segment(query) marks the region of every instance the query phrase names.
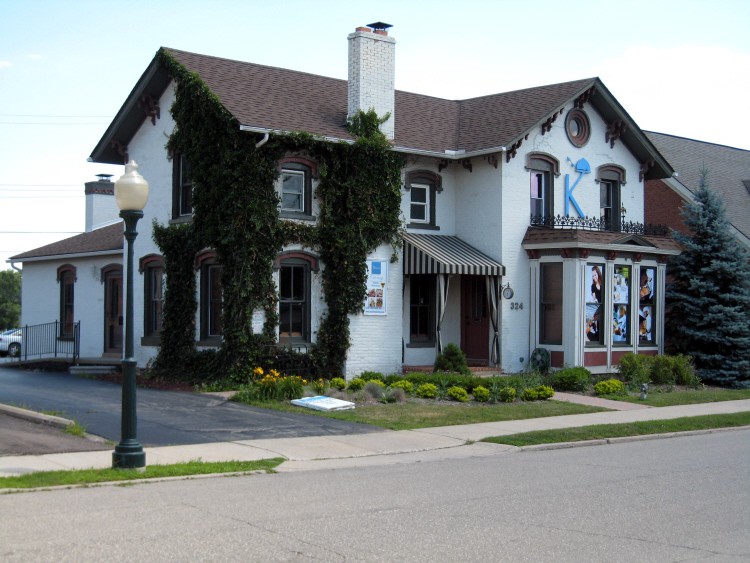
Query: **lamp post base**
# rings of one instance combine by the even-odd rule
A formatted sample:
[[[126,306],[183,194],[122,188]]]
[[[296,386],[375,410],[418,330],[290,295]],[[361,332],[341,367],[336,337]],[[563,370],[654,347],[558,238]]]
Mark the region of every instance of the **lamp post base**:
[[[139,442],[131,446],[127,446],[120,444],[117,445],[112,455],[112,467],[116,469],[145,469],[145,454]]]

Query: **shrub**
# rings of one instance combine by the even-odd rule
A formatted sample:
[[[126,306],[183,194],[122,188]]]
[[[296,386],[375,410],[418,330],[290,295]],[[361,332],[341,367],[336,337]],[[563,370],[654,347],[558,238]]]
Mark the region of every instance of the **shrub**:
[[[594,390],[597,395],[602,395],[623,394],[625,391],[625,387],[622,381],[615,379],[609,379],[598,382],[594,386]]]
[[[541,385],[536,388],[538,400],[546,400],[554,396],[554,390],[551,386]]]
[[[465,402],[469,401],[469,396],[467,391],[463,387],[455,386],[451,386],[447,391],[447,396],[452,400],[460,402]]]
[[[650,372],[649,377],[654,384],[661,385],[674,385],[676,381],[676,376],[674,372],[674,360],[671,356],[663,355],[651,357],[650,366]]]
[[[367,381],[364,386],[364,392],[371,397],[377,400],[381,400],[384,395],[385,387],[381,382],[371,381]]]
[[[450,343],[444,347],[442,352],[436,358],[434,366],[434,371],[460,373],[466,375],[471,373],[468,367],[465,355],[456,344]]]
[[[535,388],[524,388],[521,395],[521,399],[524,401],[535,401],[539,399],[538,392]]]
[[[639,387],[643,383],[650,383],[651,357],[642,355],[637,355],[631,352],[629,352],[622,357],[618,365],[618,371],[623,381],[635,387]]]
[[[500,401],[508,403],[515,401],[517,394],[515,387],[504,387],[499,390],[498,397]]]
[[[378,400],[382,403],[388,403],[403,402],[405,398],[405,391],[401,388],[388,386],[381,390],[382,394]]]
[[[389,386],[392,388],[398,388],[402,389],[406,393],[413,393],[414,386],[412,382],[407,380],[400,380],[394,382]]]
[[[278,398],[281,400],[289,400],[298,399],[302,397],[304,393],[304,386],[307,382],[299,376],[286,376],[279,379],[277,384],[278,390]]]
[[[369,380],[364,380],[366,381],[366,385],[370,384],[378,386],[382,388],[386,388],[386,385],[382,380],[378,379],[371,379]]]
[[[316,379],[311,382],[311,387],[313,391],[316,395],[323,395],[328,388],[328,384],[323,378]]]
[[[338,391],[343,391],[346,387],[347,385],[346,380],[340,377],[335,377],[331,379],[330,384],[331,387],[340,390]]]
[[[479,385],[473,388],[473,393],[474,399],[478,402],[488,402],[490,395],[490,391],[484,386]]]
[[[680,354],[673,357],[673,368],[675,376],[675,380],[677,384],[697,388],[701,382],[700,378],[697,374],[691,357]]]
[[[384,376],[382,373],[370,371],[366,371],[357,376],[367,382],[370,381],[379,381],[383,382]]]
[[[436,398],[438,391],[437,385],[430,383],[425,383],[420,385],[417,389],[415,394],[420,398]]]
[[[358,377],[353,379],[348,382],[347,389],[353,392],[356,392],[361,390],[364,388],[366,381]]]
[[[569,367],[549,374],[547,380],[553,389],[559,391],[565,391],[584,392],[588,390],[591,382],[591,372],[587,369],[583,367]]]

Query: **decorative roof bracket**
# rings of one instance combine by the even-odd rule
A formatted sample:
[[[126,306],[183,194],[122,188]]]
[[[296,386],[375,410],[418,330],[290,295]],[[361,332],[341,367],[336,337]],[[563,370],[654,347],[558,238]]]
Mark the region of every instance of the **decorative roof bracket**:
[[[157,119],[160,119],[160,108],[157,101],[151,95],[143,94],[139,99],[137,103],[138,107],[144,110],[144,111],[150,118],[153,126],[155,125]]]
[[[123,164],[127,163],[129,160],[128,148],[117,140],[112,139],[110,142],[111,147],[117,151],[119,155],[123,157]]]
[[[608,123],[607,126],[605,138],[605,141],[610,143],[610,147],[613,148],[615,143],[627,129],[627,124],[621,119],[616,119],[613,121]]]
[[[564,107],[559,110],[555,112],[542,123],[541,128],[541,133],[543,136],[546,132],[551,131],[552,125],[556,120],[559,115],[562,115]]]
[[[649,169],[655,165],[655,161],[653,160],[649,160],[642,163],[640,169],[639,177],[639,181],[643,181]]]
[[[596,90],[595,86],[591,86],[591,87],[578,96],[574,101],[574,107],[579,109],[583,109],[584,104],[588,103],[591,97],[595,94]]]

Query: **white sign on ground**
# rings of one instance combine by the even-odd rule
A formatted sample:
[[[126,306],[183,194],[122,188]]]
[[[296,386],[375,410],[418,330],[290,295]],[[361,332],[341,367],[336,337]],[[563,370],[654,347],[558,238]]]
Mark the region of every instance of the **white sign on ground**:
[[[316,396],[312,397],[307,397],[300,399],[293,400],[290,402],[294,405],[321,411],[331,411],[353,409],[355,408],[355,403],[325,396]]]

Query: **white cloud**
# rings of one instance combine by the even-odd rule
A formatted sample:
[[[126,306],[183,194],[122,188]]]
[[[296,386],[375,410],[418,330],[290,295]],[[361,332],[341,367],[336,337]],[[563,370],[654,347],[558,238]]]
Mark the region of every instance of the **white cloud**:
[[[12,66],[12,63],[9,61],[4,60],[0,60],[0,69],[4,68],[8,68]]]
[[[40,60],[43,58],[42,55],[35,53],[31,53],[27,54],[26,58],[34,60]]]

